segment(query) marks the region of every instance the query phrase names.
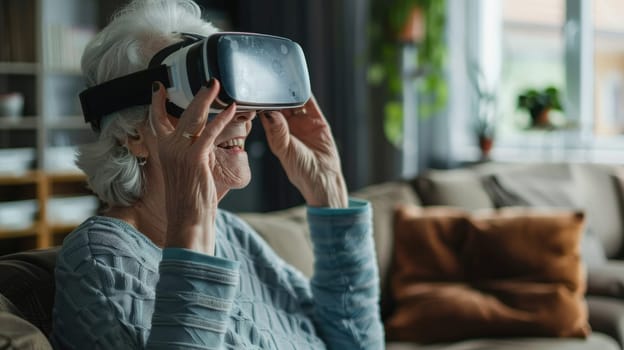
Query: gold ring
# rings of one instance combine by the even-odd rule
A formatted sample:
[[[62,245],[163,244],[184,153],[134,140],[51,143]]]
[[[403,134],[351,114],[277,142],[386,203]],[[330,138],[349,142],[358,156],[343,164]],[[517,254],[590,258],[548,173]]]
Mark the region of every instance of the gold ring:
[[[303,108],[296,110],[292,113],[294,115],[298,115],[303,114],[303,115],[307,114],[307,112],[306,108]]]
[[[183,132],[182,137],[192,140],[198,137],[198,136],[195,135],[187,132]]]

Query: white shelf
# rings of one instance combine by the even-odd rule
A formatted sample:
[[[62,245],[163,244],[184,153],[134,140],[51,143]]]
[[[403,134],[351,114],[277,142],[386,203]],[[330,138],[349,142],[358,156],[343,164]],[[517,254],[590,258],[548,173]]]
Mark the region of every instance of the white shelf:
[[[39,118],[36,116],[21,116],[19,117],[0,117],[0,130],[5,129],[5,130],[18,129],[37,129],[38,127],[37,123]]]
[[[46,129],[50,130],[67,129],[82,130],[86,130],[90,129],[89,125],[85,122],[83,116],[61,116],[57,117],[51,117],[45,124]]]
[[[42,71],[43,74],[53,75],[82,76],[82,73],[79,67],[75,68],[70,68],[52,67],[48,67],[44,64]]]
[[[38,63],[24,62],[0,62],[0,74],[15,74],[32,75],[37,75],[40,71],[40,67]]]

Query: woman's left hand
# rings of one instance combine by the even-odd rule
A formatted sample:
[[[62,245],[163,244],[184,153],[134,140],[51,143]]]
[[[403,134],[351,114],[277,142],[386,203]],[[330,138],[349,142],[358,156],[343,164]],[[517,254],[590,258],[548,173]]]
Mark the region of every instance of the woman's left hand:
[[[342,172],[339,155],[329,126],[313,96],[303,107],[279,111],[266,111],[261,113],[261,118],[271,151],[278,157],[290,181],[301,193],[309,206],[342,208],[348,206],[348,198],[346,186]]]

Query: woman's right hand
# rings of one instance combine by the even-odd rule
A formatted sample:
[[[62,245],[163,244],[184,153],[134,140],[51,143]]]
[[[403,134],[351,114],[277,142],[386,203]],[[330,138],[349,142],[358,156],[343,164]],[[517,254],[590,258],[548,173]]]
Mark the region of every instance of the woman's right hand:
[[[207,122],[210,106],[216,97],[220,88],[219,82],[213,78],[207,86],[200,89],[175,126],[168,115],[165,107],[167,94],[161,83],[155,82],[150,113],[158,141],[158,155],[163,174],[166,206],[167,228],[165,247],[174,247],[190,249],[211,255],[214,255],[216,233],[215,228],[218,200],[212,172],[215,160],[214,150],[216,138],[235,115],[236,107],[233,103],[218,115],[213,121]]]

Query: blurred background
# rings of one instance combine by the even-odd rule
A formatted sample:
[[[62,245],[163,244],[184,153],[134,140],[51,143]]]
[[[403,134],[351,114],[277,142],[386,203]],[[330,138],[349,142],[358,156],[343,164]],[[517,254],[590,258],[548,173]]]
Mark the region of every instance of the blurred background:
[[[624,2],[617,0],[268,0],[197,0],[209,20],[224,30],[260,32],[288,37],[300,43],[306,53],[313,91],[333,129],[343,161],[343,169],[350,191],[388,180],[412,178],[431,168],[448,169],[492,161],[517,162],[581,162],[624,163],[624,20]],[[86,188],[83,177],[73,164],[75,145],[93,140],[94,135],[83,121],[77,96],[84,86],[79,70],[79,58],[86,43],[126,1],[116,0],[0,0],[0,253],[56,244],[78,223],[96,211],[99,204]],[[246,145],[254,177],[246,189],[229,193],[221,206],[236,212],[271,211],[303,203],[269,151],[258,121]]]

